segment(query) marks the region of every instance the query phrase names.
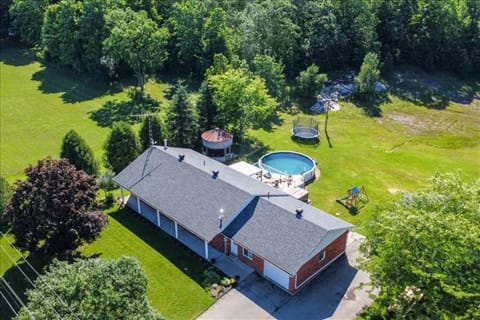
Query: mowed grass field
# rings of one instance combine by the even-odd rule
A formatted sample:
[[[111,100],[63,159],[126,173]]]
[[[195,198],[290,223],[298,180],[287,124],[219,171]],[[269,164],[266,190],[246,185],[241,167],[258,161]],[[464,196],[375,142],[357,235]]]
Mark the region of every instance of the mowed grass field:
[[[0,165],[1,175],[6,177],[11,183],[24,176],[23,169],[48,155],[58,159],[61,142],[67,131],[73,128],[84,138],[94,151],[97,158],[101,161],[103,145],[109,131],[108,127],[101,127],[89,117],[91,112],[100,108],[107,100],[127,100],[127,88],[112,89],[90,81],[81,79],[59,70],[49,68],[34,60],[30,52],[17,47],[2,47],[0,59],[0,116]],[[147,296],[152,306],[169,319],[193,319],[215,302],[201,286],[205,265],[199,258],[188,251],[174,244],[169,237],[150,226],[139,218],[133,217],[125,212],[115,210],[109,214],[109,224],[98,239],[92,244],[82,247],[80,251],[84,256],[98,256],[104,258],[116,258],[122,255],[134,256],[139,260],[148,279]],[[9,235],[5,237],[0,236],[0,274],[6,278],[23,298],[23,291],[30,286],[12,260],[17,262],[22,271],[35,278],[33,273],[9,244],[14,239]],[[149,84],[146,88],[151,95],[162,102],[163,97],[162,86]],[[8,319],[13,315],[1,298],[0,305],[0,319]],[[44,265],[34,259],[31,262],[40,270]]]
[[[373,118],[366,116],[363,110],[350,103],[343,103],[340,111],[330,113],[329,130],[333,148],[329,148],[323,133],[324,114],[314,116],[321,124],[322,134],[319,145],[304,144],[292,140],[290,135],[291,123],[298,115],[281,114],[281,123],[270,130],[252,130],[248,133],[266,147],[248,159],[255,160],[268,150],[293,150],[307,154],[317,160],[322,176],[308,187],[313,205],[356,225],[358,231],[375,216],[381,206],[391,199],[397,199],[405,192],[412,192],[426,185],[435,172],[461,172],[466,180],[478,179],[480,174],[480,103],[478,99],[465,104],[450,103],[446,108],[438,110],[412,104],[392,95],[390,102],[382,105],[382,117]],[[0,58],[0,171],[10,182],[23,177],[24,168],[47,156],[58,157],[62,138],[69,129],[76,129],[93,149],[97,159],[102,160],[102,147],[110,128],[100,126],[90,118],[92,112],[99,109],[107,100],[127,100],[127,89],[120,86],[106,86],[46,66],[34,60],[31,53],[17,47],[2,47]],[[165,236],[140,220],[121,211],[109,213],[110,223],[97,241],[80,249],[84,256],[117,257],[123,254],[138,257],[148,279],[148,297],[152,305],[170,319],[186,319],[195,317],[214,302],[200,286],[202,266],[198,258],[177,247]],[[364,186],[371,201],[354,216],[335,202],[336,198],[346,195],[347,189],[355,185]],[[146,90],[165,106],[164,89],[169,85],[149,83]],[[15,278],[19,274],[1,250],[0,273]],[[5,238],[0,240],[2,247],[9,246]]]
[[[298,116],[282,114],[282,124],[269,131],[261,130],[252,130],[249,134],[264,143],[268,151],[281,150],[293,150],[307,154],[317,161],[321,174],[320,178],[308,187],[313,205],[357,225],[357,231],[361,231],[361,226],[371,221],[380,207],[390,200],[399,198],[406,192],[412,192],[428,184],[430,178],[437,172],[455,172],[460,171],[463,178],[468,181],[480,178],[480,100],[474,100],[471,104],[463,105],[453,103],[443,110],[430,109],[414,105],[391,96],[391,102],[382,105],[382,117],[373,118],[365,116],[364,111],[350,103],[342,103],[341,111],[329,113],[328,131],[333,147],[329,147],[323,131],[325,115],[315,115],[314,118],[320,122],[321,134],[320,143],[316,145],[307,144],[292,140],[290,132],[293,120]],[[371,201],[356,214],[352,214],[335,202],[336,198],[347,195],[347,190],[353,186],[364,186]]]
[[[126,211],[115,208],[108,212],[109,225],[94,243],[82,246],[79,251],[82,257],[118,258],[123,255],[137,257],[148,279],[147,296],[151,305],[158,310],[168,319],[193,319],[214,303],[214,299],[210,297],[202,286],[203,272],[207,266],[206,262],[180,245],[170,237],[139,217]],[[25,301],[24,290],[33,288],[22,273],[27,274],[32,280],[36,278],[35,274],[17,251],[10,246],[14,239],[10,234],[0,238],[0,273],[13,287],[22,300]],[[0,319],[8,319],[14,315],[1,298],[0,303]],[[40,261],[31,256],[27,259],[39,272],[45,265],[46,261]],[[13,259],[19,267],[14,267]]]
[[[0,174],[5,177],[11,182],[23,176],[24,169],[30,164],[35,164],[40,159],[50,156],[54,158],[58,158],[63,137],[71,129],[76,130],[86,141],[93,150],[97,159],[102,162],[103,146],[110,128],[99,126],[91,117],[92,112],[101,108],[104,103],[111,100],[123,101],[128,99],[127,92],[129,87],[123,88],[120,84],[113,86],[109,86],[76,76],[60,70],[45,66],[34,60],[34,55],[30,51],[14,46],[5,45],[0,52],[0,70],[1,74],[0,89],[0,110],[1,114],[0,127],[1,148],[0,153]],[[163,103],[162,86],[148,84],[146,88],[147,92]]]

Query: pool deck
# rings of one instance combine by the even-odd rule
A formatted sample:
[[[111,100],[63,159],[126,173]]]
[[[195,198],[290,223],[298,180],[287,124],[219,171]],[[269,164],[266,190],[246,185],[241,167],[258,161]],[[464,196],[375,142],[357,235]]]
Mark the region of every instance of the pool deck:
[[[303,177],[300,175],[295,175],[286,177],[282,175],[273,173],[269,177],[266,174],[254,176],[253,177],[271,186],[279,189],[287,193],[296,199],[308,202],[308,192],[305,188]]]

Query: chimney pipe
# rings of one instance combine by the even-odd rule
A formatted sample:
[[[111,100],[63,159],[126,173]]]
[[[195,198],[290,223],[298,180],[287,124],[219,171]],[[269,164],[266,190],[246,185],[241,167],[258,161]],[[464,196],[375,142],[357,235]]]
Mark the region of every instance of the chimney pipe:
[[[167,139],[164,139],[164,149],[166,150],[168,148],[167,143]]]

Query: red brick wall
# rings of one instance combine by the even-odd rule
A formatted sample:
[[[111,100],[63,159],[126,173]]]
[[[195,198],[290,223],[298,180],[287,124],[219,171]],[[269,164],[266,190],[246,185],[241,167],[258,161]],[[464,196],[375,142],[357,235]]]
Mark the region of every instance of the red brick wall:
[[[301,267],[297,273],[297,286],[299,286],[312,275],[327,264],[338,256],[345,251],[346,245],[347,236],[348,232],[346,232],[343,234],[328,246],[325,248],[326,254],[326,258],[322,261],[320,261],[320,255],[323,250],[318,253]],[[292,293],[295,291],[295,284],[289,288]]]
[[[250,266],[258,273],[262,276],[263,276],[264,266],[264,259],[252,253],[253,255],[253,259],[251,260],[243,255],[243,247],[239,245],[238,246],[238,257],[241,261]]]
[[[296,289],[295,291],[295,277],[290,277],[289,280],[289,287],[288,291],[289,290],[291,294],[295,293]]]
[[[225,249],[225,246],[224,237],[222,234],[218,234],[211,240],[209,244],[213,247],[219,251],[223,253]]]

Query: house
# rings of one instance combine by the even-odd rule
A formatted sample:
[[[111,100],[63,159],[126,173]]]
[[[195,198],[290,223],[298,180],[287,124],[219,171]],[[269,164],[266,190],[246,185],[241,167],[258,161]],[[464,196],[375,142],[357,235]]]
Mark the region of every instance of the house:
[[[280,190],[267,185],[190,149],[180,148],[152,146],[116,176],[113,180],[121,187],[122,195],[125,188],[131,194],[126,205],[145,218],[189,247],[205,259],[217,258],[222,255],[233,255],[287,292],[293,294],[344,253],[346,246],[347,235],[352,225],[292,197]]]

